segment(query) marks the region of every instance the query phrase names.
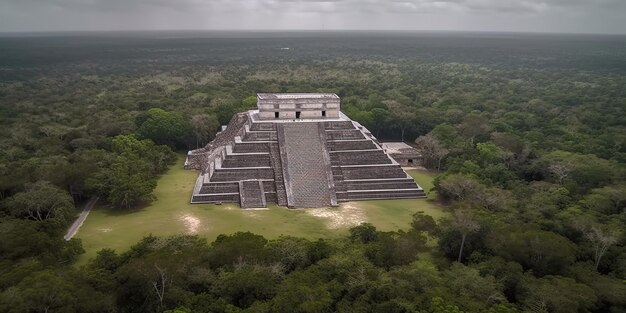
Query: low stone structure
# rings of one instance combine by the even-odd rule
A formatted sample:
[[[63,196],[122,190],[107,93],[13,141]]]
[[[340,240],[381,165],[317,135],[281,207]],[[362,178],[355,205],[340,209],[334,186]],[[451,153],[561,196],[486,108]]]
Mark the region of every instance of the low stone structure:
[[[211,203],[232,202],[239,203],[242,208],[263,207],[269,202],[292,208],[306,208],[336,206],[339,202],[370,199],[425,198],[424,191],[402,169],[398,163],[386,153],[373,135],[364,127],[348,118],[339,111],[339,97],[334,94],[258,94],[258,110],[253,110],[235,115],[227,127],[217,134],[216,138],[204,148],[189,152],[185,168],[200,170],[192,195],[191,203]]]
[[[415,148],[403,142],[386,142],[382,144],[383,150],[397,162],[402,166],[407,167],[417,167],[423,165],[423,158],[421,153]]]
[[[312,119],[339,118],[340,108],[340,99],[336,94],[324,93],[291,93],[275,94],[261,93],[257,95],[258,118],[263,120],[276,119]]]

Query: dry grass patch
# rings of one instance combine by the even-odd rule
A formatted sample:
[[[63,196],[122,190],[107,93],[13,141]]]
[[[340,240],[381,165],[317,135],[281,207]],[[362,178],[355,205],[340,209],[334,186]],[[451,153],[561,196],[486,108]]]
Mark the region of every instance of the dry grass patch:
[[[188,214],[182,214],[179,218],[180,221],[184,224],[186,231],[186,233],[192,235],[197,234],[202,224],[201,220],[195,216],[187,213]]]
[[[325,220],[325,224],[328,229],[332,229],[349,228],[367,222],[367,218],[362,208],[360,208],[352,204],[343,204],[336,208],[326,208],[306,209],[305,213]]]

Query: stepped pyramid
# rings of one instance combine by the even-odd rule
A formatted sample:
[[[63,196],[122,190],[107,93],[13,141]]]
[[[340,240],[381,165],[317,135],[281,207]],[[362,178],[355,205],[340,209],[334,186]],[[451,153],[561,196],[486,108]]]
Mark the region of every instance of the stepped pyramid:
[[[191,203],[239,203],[242,208],[266,207],[268,201],[292,208],[310,208],[336,206],[339,202],[377,199],[424,198],[425,193],[383,149],[374,136],[365,128],[340,112],[340,98],[335,94],[257,94],[258,109],[236,114],[227,126],[206,147],[188,152],[185,168],[200,170],[191,198]]]

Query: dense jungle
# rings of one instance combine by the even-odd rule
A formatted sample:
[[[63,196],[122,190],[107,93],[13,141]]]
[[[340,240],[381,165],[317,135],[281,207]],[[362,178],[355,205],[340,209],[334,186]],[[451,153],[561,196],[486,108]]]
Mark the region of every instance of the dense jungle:
[[[626,36],[499,33],[402,32],[171,32],[38,33],[0,34],[0,312],[454,312],[512,313],[517,312],[626,312]],[[207,144],[235,113],[256,108],[256,92],[332,92],[340,95],[343,113],[367,127],[381,141],[405,141],[421,149],[426,169],[436,174],[433,191],[444,218],[436,218],[416,210],[407,228],[384,232],[366,222],[333,239],[307,239],[294,236],[267,238],[242,229],[213,240],[184,234],[171,237],[147,236],[126,251],[101,250],[83,266],[75,262],[84,251],[80,239],[62,239],[83,203],[95,195],[117,214],[126,214],[150,204],[159,179],[181,153]]]

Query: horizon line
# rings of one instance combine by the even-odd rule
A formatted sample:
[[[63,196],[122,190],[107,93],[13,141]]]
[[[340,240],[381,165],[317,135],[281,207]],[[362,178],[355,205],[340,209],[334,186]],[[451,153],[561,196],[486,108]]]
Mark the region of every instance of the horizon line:
[[[128,33],[135,32],[139,33],[143,32],[147,33],[154,32],[191,32],[238,33],[287,33],[304,32],[327,33],[353,32],[406,33],[481,33],[504,34],[526,34],[581,35],[594,35],[625,36],[626,32],[617,33],[577,32],[539,31],[532,31],[510,30],[503,31],[493,30],[464,30],[442,29],[137,29],[115,30],[103,30],[35,30],[13,31],[4,31],[0,30],[0,36],[4,34],[47,34],[70,33]]]

